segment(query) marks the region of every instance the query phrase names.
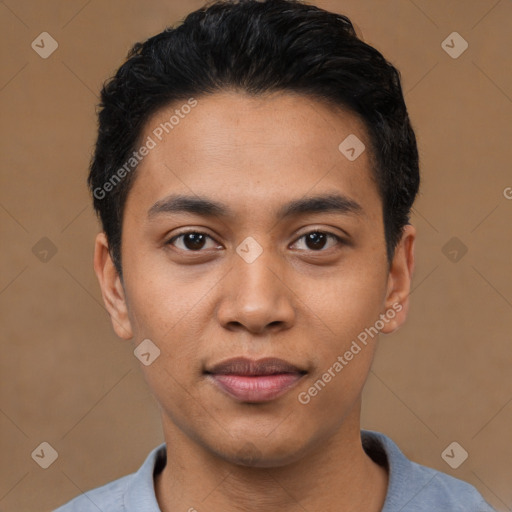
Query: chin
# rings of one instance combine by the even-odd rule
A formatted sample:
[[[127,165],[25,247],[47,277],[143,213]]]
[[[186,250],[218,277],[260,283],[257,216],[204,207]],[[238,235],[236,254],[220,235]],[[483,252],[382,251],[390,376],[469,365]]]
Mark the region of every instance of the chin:
[[[303,457],[305,448],[299,448],[302,446],[299,440],[288,437],[286,440],[281,440],[275,439],[270,443],[268,438],[243,441],[240,446],[233,447],[223,454],[218,454],[234,464],[248,467],[259,468],[274,468],[286,466],[299,460]]]

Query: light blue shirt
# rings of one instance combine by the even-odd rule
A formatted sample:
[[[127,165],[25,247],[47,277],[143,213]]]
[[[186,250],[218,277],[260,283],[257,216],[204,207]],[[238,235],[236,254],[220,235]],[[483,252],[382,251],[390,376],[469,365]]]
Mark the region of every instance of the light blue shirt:
[[[389,472],[389,481],[386,499],[381,512],[496,512],[483,498],[476,488],[465,482],[433,469],[415,463],[406,458],[395,443],[383,433],[367,430],[361,430],[361,436],[364,448],[370,457],[378,463],[388,464]],[[161,512],[155,495],[153,473],[161,471],[166,464],[166,446],[164,442],[152,450],[138,471],[80,495],[53,512]]]

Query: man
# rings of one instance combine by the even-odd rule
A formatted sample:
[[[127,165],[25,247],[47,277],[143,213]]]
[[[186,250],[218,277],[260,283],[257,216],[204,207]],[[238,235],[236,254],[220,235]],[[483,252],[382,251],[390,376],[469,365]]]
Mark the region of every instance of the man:
[[[127,341],[133,338],[145,377],[160,406],[165,443],[153,450],[138,472],[77,497],[57,511],[149,512],[200,511],[339,511],[392,512],[445,511],[484,512],[493,510],[472,485],[409,461],[388,436],[360,428],[361,394],[373,360],[379,332],[391,333],[406,321],[414,262],[415,229],[408,219],[419,185],[418,153],[396,70],[373,48],[358,39],[348,18],[294,0],[215,2],[189,15],[182,24],[134,46],[125,63],[103,89],[98,138],[88,183],[104,230],[96,239],[94,266],[115,332]]]

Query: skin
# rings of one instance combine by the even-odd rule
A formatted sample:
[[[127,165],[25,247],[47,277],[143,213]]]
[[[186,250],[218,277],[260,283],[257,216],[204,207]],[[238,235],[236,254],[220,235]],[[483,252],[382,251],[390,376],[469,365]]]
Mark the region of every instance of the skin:
[[[360,436],[361,393],[371,367],[378,337],[373,338],[307,405],[298,402],[298,393],[308,390],[349,347],[354,339],[396,303],[403,307],[380,331],[387,334],[399,328],[406,320],[414,261],[415,228],[407,225],[389,268],[386,255],[381,201],[372,175],[369,149],[351,163],[337,147],[351,133],[370,147],[364,124],[354,115],[304,96],[284,93],[253,97],[241,92],[227,91],[199,97],[197,106],[142,160],[125,205],[122,244],[123,281],[114,268],[104,233],[97,235],[94,266],[116,334],[137,344],[149,337],[162,352],[152,365],[140,367],[160,406],[168,463],[154,483],[159,506],[165,512],[180,510],[241,511],[381,511],[386,495],[389,474],[363,451]],[[296,387],[267,403],[241,403],[218,390],[203,374],[204,368],[235,356],[282,358],[308,371]],[[359,215],[333,212],[307,213],[280,220],[275,216],[279,208],[293,199],[333,192],[345,195],[363,207]],[[151,206],[173,193],[204,197],[221,202],[233,210],[233,217],[209,217],[187,213],[163,213],[147,216]],[[250,235],[264,251],[253,263],[247,263],[235,250]],[[172,105],[156,113],[146,124],[143,140],[181,105]],[[308,243],[304,235],[315,230],[344,237],[346,244],[329,238],[322,244]],[[185,237],[165,243],[187,229],[210,235],[199,248]]]

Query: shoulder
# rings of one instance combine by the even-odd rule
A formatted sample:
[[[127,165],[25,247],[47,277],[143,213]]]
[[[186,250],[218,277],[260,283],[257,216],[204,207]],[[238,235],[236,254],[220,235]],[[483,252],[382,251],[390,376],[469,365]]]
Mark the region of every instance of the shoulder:
[[[136,474],[130,474],[102,486],[86,492],[80,495],[53,511],[56,512],[98,512],[98,510],[107,510],[110,512],[124,512],[123,497],[128,487]]]
[[[399,510],[403,512],[425,512],[434,510],[456,512],[495,512],[493,508],[487,503],[475,487],[468,483],[437,470],[415,463],[407,458],[390,438],[379,432],[362,430],[361,435],[365,451],[373,458],[387,462],[389,473],[388,492],[382,512],[389,512]]]
[[[468,483],[437,470],[411,462],[411,471],[408,477],[403,476],[403,493],[402,500],[405,506],[404,511],[413,512],[436,510],[448,510],[452,512],[495,512],[475,487]]]
[[[154,490],[154,473],[162,470],[166,463],[166,446],[164,442],[149,453],[141,467],[134,473],[122,477],[104,485],[83,493],[52,512],[96,512],[100,511],[111,512],[155,512],[159,510]]]

